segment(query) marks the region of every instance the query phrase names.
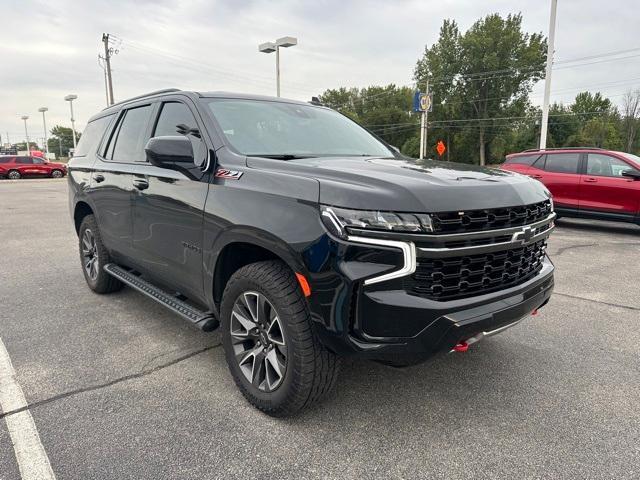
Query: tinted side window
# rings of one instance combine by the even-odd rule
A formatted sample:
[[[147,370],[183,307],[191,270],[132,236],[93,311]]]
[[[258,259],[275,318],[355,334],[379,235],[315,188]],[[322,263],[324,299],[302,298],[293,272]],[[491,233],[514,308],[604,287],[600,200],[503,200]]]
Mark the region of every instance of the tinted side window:
[[[602,154],[595,154],[589,153],[587,161],[587,175],[614,177],[622,177],[622,172],[633,169],[633,167],[621,160],[611,156]]]
[[[89,122],[81,136],[74,154],[75,157],[85,156],[88,154],[94,154],[101,140],[108,125],[113,117],[113,115],[109,115]]]
[[[0,164],[3,163],[12,163],[14,161],[14,157],[0,157]]]
[[[504,163],[507,164],[519,164],[529,166],[533,165],[536,160],[542,156],[537,154],[535,155],[520,155],[508,158]]]
[[[31,164],[33,163],[31,158],[29,157],[16,157],[16,163],[21,164]]]
[[[35,157],[33,157],[32,160],[33,163],[36,164],[43,164],[45,163],[44,159]]]
[[[176,128],[177,125],[184,124],[192,128],[197,128],[197,124],[189,108],[184,104],[176,102],[168,102],[163,104],[162,109],[153,134],[154,137],[161,136],[172,136],[179,135]]]
[[[547,154],[546,159],[545,170],[551,172],[573,174],[577,174],[580,155],[579,153],[567,153],[563,154],[557,153],[559,154]]]
[[[151,112],[151,105],[141,107],[133,108],[126,111],[122,119],[117,133],[117,137],[112,138],[111,142],[115,142],[110,159],[119,162],[129,162],[144,161],[145,157],[144,148],[147,127]]]
[[[539,169],[544,170],[545,166],[546,155],[541,155],[533,164],[532,166],[535,168]]]

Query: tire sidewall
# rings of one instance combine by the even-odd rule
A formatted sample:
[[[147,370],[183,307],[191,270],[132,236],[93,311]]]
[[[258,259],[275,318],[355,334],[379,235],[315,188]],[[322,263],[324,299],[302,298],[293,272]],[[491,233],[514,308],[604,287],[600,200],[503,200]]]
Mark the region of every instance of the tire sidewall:
[[[53,170],[51,174],[51,177],[54,178],[62,178],[63,176],[63,172],[60,170]]]
[[[93,216],[87,216],[82,222],[79,231],[79,252],[81,263],[82,271],[86,281],[90,288],[95,290],[99,281],[102,267],[100,256],[98,254],[98,274],[95,280],[92,280],[88,275],[84,265],[84,258],[82,250],[82,241],[86,230],[88,229],[92,231],[94,238],[97,234],[97,225]],[[96,249],[98,250],[104,247],[96,240]]]
[[[223,345],[227,362],[238,387],[251,396],[265,409],[277,409],[287,401],[290,395],[294,378],[295,360],[295,346],[296,340],[289,324],[289,319],[285,308],[278,300],[276,293],[267,288],[258,281],[244,276],[232,279],[224,293],[221,312],[221,324]],[[287,353],[287,364],[284,379],[277,389],[271,392],[265,392],[261,391],[248,382],[240,368],[234,353],[230,331],[231,312],[236,301],[243,292],[255,291],[265,296],[276,310],[280,320],[280,324],[284,334]]]
[[[21,178],[21,173],[15,170],[12,170],[7,173],[7,178],[13,180],[17,180]],[[14,177],[11,176],[14,175]]]

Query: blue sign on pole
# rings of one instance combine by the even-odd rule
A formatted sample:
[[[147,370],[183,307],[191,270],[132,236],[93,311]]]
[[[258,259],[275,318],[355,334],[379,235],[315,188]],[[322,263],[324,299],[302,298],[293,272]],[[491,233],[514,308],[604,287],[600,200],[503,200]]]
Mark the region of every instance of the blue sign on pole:
[[[428,112],[432,111],[432,98],[431,94],[423,93],[416,91],[414,95],[413,108],[414,112],[423,112],[427,111]]]
[[[419,112],[423,111],[420,109],[420,97],[421,93],[420,92],[416,90],[414,95],[413,104],[413,108],[414,112]]]

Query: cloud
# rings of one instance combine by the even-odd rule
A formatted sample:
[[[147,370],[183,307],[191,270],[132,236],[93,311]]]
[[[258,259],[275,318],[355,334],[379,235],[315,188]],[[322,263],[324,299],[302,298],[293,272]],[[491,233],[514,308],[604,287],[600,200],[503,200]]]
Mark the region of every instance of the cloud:
[[[275,56],[258,53],[257,44],[287,35],[297,36],[300,45],[281,52],[282,95],[305,100],[327,88],[394,83],[411,84],[413,67],[426,46],[436,41],[443,18],[454,18],[463,30],[484,15],[496,12],[503,14],[522,12],[526,31],[547,33],[550,2],[508,1],[479,2],[470,0],[430,2],[413,0],[219,1],[96,1],[60,1],[9,0],[3,10],[3,27],[0,36],[3,66],[0,75],[0,132],[15,141],[24,137],[20,115],[29,114],[30,137],[43,137],[39,106],[48,106],[48,125],[69,124],[68,104],[62,98],[67,94],[76,92],[75,113],[78,127],[82,129],[90,116],[105,106],[104,77],[97,58],[102,51],[101,36],[104,31],[114,34],[114,47],[119,50],[112,60],[116,101],[159,88],[174,87],[201,90],[223,90],[269,94],[275,93]],[[622,0],[607,2],[608,15],[597,0],[573,1],[559,1],[556,59],[568,59],[639,46],[630,43],[640,19],[639,11]],[[591,85],[618,101],[625,89],[640,85],[640,65],[633,59],[554,71],[552,99],[570,101],[581,86]],[[533,100],[541,99],[542,85],[535,86]]]

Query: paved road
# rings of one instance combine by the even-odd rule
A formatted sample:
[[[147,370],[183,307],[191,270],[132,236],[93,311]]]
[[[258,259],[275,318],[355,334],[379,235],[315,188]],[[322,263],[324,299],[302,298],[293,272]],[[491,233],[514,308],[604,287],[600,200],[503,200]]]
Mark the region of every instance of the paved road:
[[[537,317],[471,348],[467,354],[453,354],[423,365],[401,370],[363,361],[347,360],[336,393],[328,401],[294,419],[276,420],[255,411],[242,399],[226,369],[218,333],[202,333],[129,288],[106,297],[93,294],[86,288],[79,266],[75,233],[68,217],[65,180],[0,181],[0,336],[8,351],[52,467],[58,479],[359,478],[640,478],[640,244],[640,227],[561,220],[551,242],[550,253],[557,266],[556,295]],[[21,478],[4,420],[0,422],[0,480]]]

